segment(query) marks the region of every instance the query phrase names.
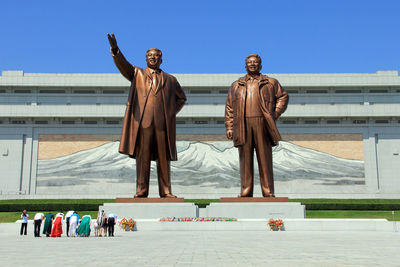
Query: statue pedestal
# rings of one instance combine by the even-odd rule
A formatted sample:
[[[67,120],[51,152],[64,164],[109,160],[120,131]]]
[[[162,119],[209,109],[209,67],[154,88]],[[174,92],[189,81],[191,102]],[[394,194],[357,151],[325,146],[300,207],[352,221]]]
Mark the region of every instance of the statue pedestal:
[[[261,198],[221,198],[220,202],[211,204],[205,208],[199,209],[194,203],[184,202],[184,198],[122,198],[116,199],[117,203],[105,203],[99,207],[99,211],[104,210],[106,214],[113,213],[117,215],[118,219],[126,218],[141,219],[156,219],[168,217],[175,217],[179,218],[190,217],[226,217],[240,219],[265,219],[276,218],[305,219],[305,206],[297,202],[288,202],[287,198]]]
[[[116,203],[178,203],[176,202],[182,203],[184,202],[184,198],[116,198]]]
[[[157,202],[153,199],[147,199],[147,201],[143,198],[138,201],[130,202],[127,201],[119,203],[104,203],[103,206],[99,206],[99,211],[104,210],[106,214],[113,213],[117,215],[118,219],[126,218],[141,219],[157,219],[165,217],[198,217],[198,207],[193,203],[184,202],[176,201],[178,199],[162,199]]]
[[[277,202],[279,198],[223,198],[220,202],[212,203],[203,210],[200,211],[200,217],[227,217],[241,219],[252,219],[289,218],[298,219],[298,218],[305,219],[305,206],[297,202],[287,202],[287,198],[282,198],[281,202]]]
[[[288,197],[221,197],[220,200],[220,202],[236,202],[234,203],[241,202],[239,203],[244,202],[288,202]]]

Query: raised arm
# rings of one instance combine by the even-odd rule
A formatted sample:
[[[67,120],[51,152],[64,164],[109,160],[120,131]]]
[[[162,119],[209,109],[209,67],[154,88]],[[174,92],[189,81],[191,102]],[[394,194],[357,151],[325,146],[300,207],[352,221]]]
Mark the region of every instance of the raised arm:
[[[130,81],[132,81],[134,77],[135,69],[135,67],[130,64],[125,58],[119,48],[114,34],[107,34],[111,49],[110,49],[112,57],[113,57],[115,64],[123,76]]]

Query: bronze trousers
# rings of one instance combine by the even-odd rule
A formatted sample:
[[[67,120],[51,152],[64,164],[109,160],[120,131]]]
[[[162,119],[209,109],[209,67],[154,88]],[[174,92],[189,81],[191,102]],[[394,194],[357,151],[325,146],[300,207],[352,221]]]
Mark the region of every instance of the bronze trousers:
[[[137,184],[136,191],[136,196],[141,197],[147,197],[149,193],[150,170],[153,153],[156,153],[156,157],[159,192],[160,197],[164,197],[169,194],[171,194],[170,171],[170,161],[167,160],[167,143],[165,130],[157,129],[153,124],[147,128],[139,128],[139,134],[136,157]]]
[[[241,197],[253,197],[254,177],[254,149],[255,149],[257,157],[260,179],[262,195],[266,197],[274,193],[274,191],[272,157],[272,148],[269,136],[265,124],[264,117],[250,117],[246,119],[246,137],[244,145],[238,147],[239,149],[240,170],[241,182]]]

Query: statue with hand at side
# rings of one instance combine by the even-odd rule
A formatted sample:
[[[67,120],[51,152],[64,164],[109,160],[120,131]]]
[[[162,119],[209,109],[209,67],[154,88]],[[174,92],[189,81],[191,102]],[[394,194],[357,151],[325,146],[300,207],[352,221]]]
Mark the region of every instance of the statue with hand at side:
[[[119,151],[121,153],[136,159],[137,183],[135,198],[148,198],[149,190],[150,168],[151,160],[155,160],[157,164],[157,172],[160,198],[176,198],[171,191],[170,166],[170,161],[177,161],[176,140],[176,115],[182,108],[186,101],[186,97],[180,85],[175,77],[162,71],[160,68],[162,61],[162,53],[159,49],[151,48],[146,52],[146,56],[147,68],[143,69],[132,65],[126,60],[119,48],[114,34],[107,34],[111,49],[111,53],[115,63],[120,72],[131,84],[122,130]]]
[[[261,74],[262,62],[260,56],[256,54],[252,54],[246,57],[245,63],[247,75],[234,82],[229,91],[225,108],[225,118],[226,134],[228,139],[233,140],[234,146],[238,147],[240,164],[241,191],[239,197],[253,197],[254,177],[254,149],[256,152],[259,170],[261,189],[263,197],[275,197],[273,176],[272,153],[272,146],[276,146],[281,137],[275,122],[286,109],[288,104],[289,97],[287,93],[276,79]]]

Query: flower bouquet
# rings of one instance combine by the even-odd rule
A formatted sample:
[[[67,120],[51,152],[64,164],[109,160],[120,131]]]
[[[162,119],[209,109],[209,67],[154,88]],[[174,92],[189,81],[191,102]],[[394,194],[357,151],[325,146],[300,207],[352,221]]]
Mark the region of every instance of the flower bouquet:
[[[271,218],[268,223],[269,227],[270,227],[270,231],[279,231],[284,230],[284,224],[282,220],[283,219],[279,219],[275,220]]]
[[[134,230],[135,222],[131,217],[129,220],[125,218],[124,218],[120,220],[119,225],[123,230],[124,231],[132,231]]]

